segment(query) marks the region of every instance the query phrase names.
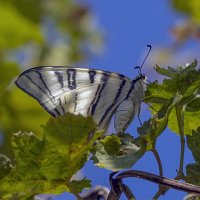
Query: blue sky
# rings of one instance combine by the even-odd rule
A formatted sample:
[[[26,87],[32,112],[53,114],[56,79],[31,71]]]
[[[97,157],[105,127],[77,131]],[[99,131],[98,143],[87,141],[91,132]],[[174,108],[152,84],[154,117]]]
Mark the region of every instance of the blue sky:
[[[154,0],[150,1],[140,0],[129,0],[123,1],[109,0],[82,0],[81,3],[87,3],[91,8],[95,17],[95,20],[102,29],[104,37],[104,49],[102,54],[91,57],[87,64],[89,67],[102,69],[110,71],[118,72],[133,78],[138,72],[132,68],[142,63],[145,53],[147,50],[146,45],[149,44],[153,45],[152,54],[155,46],[168,46],[171,44],[172,40],[169,34],[169,30],[176,20],[182,17],[182,16],[174,12],[170,5],[170,1],[164,0]],[[177,175],[176,170],[179,166],[179,152],[180,148],[179,137],[168,130],[158,139],[157,148],[160,154],[164,169],[164,176],[171,178],[175,177]],[[135,187],[133,191],[137,199],[142,200],[146,200],[151,199],[157,190],[157,185],[141,180],[131,178],[125,181],[131,188]],[[82,172],[84,176],[85,176],[92,180],[92,185],[103,185],[109,187],[108,179],[109,171],[95,167],[90,160],[85,166]],[[158,170],[156,162],[152,154],[148,152],[142,159],[137,162],[133,169],[142,170],[158,174]],[[178,199],[183,199],[185,193],[173,190],[170,190],[166,195],[160,198],[161,200]],[[150,63],[153,65],[148,67],[148,61],[143,69],[147,76],[151,77],[151,82],[157,78],[151,76],[151,69],[155,65],[160,63]],[[132,133],[136,136],[135,130],[139,120],[135,119],[131,126],[129,127],[128,132]],[[185,160],[185,164],[192,162],[193,160],[191,153],[187,150]],[[69,199],[73,199],[73,197],[66,194],[64,194],[55,198],[56,200]],[[146,107],[143,105],[142,120],[145,120],[146,112]],[[148,59],[151,60],[151,54]]]

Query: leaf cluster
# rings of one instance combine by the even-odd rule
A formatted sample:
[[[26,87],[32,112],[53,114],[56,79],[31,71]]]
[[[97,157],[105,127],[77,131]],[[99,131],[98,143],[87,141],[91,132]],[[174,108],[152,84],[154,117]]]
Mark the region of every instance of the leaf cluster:
[[[199,117],[200,112],[199,108],[200,102],[199,96],[200,92],[200,70],[196,68],[197,62],[196,59],[193,63],[187,66],[178,66],[176,69],[169,67],[167,69],[156,66],[155,69],[158,73],[165,76],[162,85],[155,82],[149,85],[146,94],[145,98],[145,102],[152,105],[152,107],[158,111],[152,110],[152,113],[157,115],[157,119],[160,120],[167,116],[168,126],[174,133],[180,134],[179,125],[177,117],[177,109],[184,114],[184,119],[183,124],[184,122],[183,130],[185,135],[192,135],[192,129],[196,129],[199,125]]]
[[[151,104],[152,117],[148,121],[144,123],[143,127],[138,130],[141,136],[147,139],[147,150],[155,149],[156,141],[157,137],[168,127],[182,138],[180,141],[186,136],[187,138],[187,144],[192,153],[196,163],[188,164],[186,167],[186,175],[181,177],[183,179],[187,182],[194,183],[192,184],[200,185],[200,161],[200,153],[199,149],[200,143],[200,79],[200,71],[197,67],[197,62],[196,60],[189,65],[185,66],[178,66],[176,69],[169,67],[167,69],[156,66],[155,69],[158,73],[166,77],[160,85],[156,82],[149,84],[148,88],[146,92],[145,101],[146,103]],[[142,136],[142,130],[146,132]],[[180,158],[182,163],[184,158]]]
[[[44,134],[42,138],[37,137],[34,133],[20,132],[13,134],[11,142],[14,154],[14,159],[12,163],[5,155],[0,155],[0,198],[5,199],[11,199],[15,197],[22,199],[32,199],[35,194],[48,193],[58,194],[66,191],[77,194],[83,190],[81,189],[90,187],[90,181],[85,179],[85,178],[79,181],[71,180],[71,178],[77,171],[81,169],[88,158],[88,152],[97,138],[101,136],[102,133],[96,133],[96,127],[91,118],[84,118],[81,116],[74,116],[71,113],[56,119],[50,119],[48,123],[43,128]]]

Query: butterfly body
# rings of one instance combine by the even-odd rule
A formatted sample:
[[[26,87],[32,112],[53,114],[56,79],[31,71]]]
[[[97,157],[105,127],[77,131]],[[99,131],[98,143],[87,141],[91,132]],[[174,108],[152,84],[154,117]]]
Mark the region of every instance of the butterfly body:
[[[36,99],[54,118],[69,112],[76,115],[80,114],[86,117],[92,115],[95,122],[98,124],[99,130],[106,129],[113,115],[116,113],[115,118],[115,127],[117,132],[123,132],[131,122],[140,109],[140,105],[144,98],[144,94],[146,86],[146,77],[142,74],[132,80],[125,76],[117,73],[86,68],[61,67],[57,66],[46,66],[42,67],[38,67],[27,70],[20,75],[16,81],[16,85],[24,91]]]

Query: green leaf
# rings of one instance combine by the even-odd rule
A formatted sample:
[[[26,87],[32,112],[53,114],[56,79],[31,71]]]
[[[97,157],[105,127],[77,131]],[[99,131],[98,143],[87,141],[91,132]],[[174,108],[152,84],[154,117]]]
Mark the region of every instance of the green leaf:
[[[199,24],[200,18],[200,12],[199,14],[200,5],[198,0],[189,1],[185,0],[173,0],[172,3],[174,8],[179,11],[188,15],[197,23]]]
[[[3,19],[7,19],[5,20],[0,20],[0,49],[3,50],[1,49],[15,48],[20,46],[23,44],[30,42],[31,40],[35,40],[36,42],[41,43],[43,39],[40,29],[39,24],[34,23],[26,18],[11,5],[8,4],[4,2],[0,2],[0,18]]]
[[[183,97],[180,103],[185,107],[185,111],[188,112],[194,112],[192,113],[200,111],[200,80],[198,79],[194,81],[188,88],[183,95]]]
[[[186,104],[186,105],[192,101],[196,98],[198,97],[196,96],[200,94],[200,81],[199,79],[197,80],[193,80],[195,81],[191,84],[190,85],[184,93],[183,96],[183,100],[181,102],[184,106],[184,100]]]
[[[185,180],[190,183],[197,185],[200,185],[200,163],[194,163],[192,164],[188,164],[186,167],[186,175]]]
[[[45,7],[44,3],[39,0],[21,1],[13,0],[9,0],[10,4],[18,10],[18,12],[22,14],[23,16],[32,21],[39,24],[42,19],[44,12],[43,8]]]
[[[64,115],[55,119],[50,119],[48,123],[44,127],[43,125],[44,134],[43,138],[39,138],[32,133],[22,132],[15,133],[12,138],[12,143],[15,161],[14,167],[9,171],[8,175],[3,177],[0,181],[0,197],[4,199],[10,199],[17,195],[21,199],[31,199],[34,195],[44,193],[50,193],[57,194],[65,191],[78,193],[85,187],[90,187],[89,181],[84,179],[78,182],[70,182],[71,177],[79,170],[81,169],[88,158],[88,152],[97,138],[101,136],[104,133],[96,133],[96,124],[93,122],[91,117],[87,118],[80,116],[75,116],[71,114]]]
[[[145,101],[146,103],[150,103],[163,104],[161,105],[168,103],[169,99],[174,97],[173,96],[174,94],[170,91],[168,91],[167,87],[164,83],[162,84],[158,84],[157,82],[153,82],[153,83],[148,84],[147,91],[146,89],[145,96]]]
[[[154,68],[158,73],[167,77],[173,78],[174,76],[175,78],[176,72],[177,71],[173,68],[168,66],[167,70],[166,68],[159,67],[161,66],[156,65],[156,67]]]
[[[9,85],[11,84],[13,77],[15,77],[18,73],[19,72],[18,67],[15,63],[6,63],[2,62],[0,77],[0,100],[1,104],[3,104],[4,96],[5,92],[9,90]]]
[[[191,135],[191,129],[195,129],[199,126],[200,114],[199,107],[200,109],[200,98],[199,100],[200,94],[200,70],[196,69],[197,62],[196,60],[188,66],[179,66],[175,69],[168,67],[167,69],[156,66],[155,70],[159,73],[168,77],[167,79],[164,79],[162,84],[158,84],[154,83],[148,85],[145,97],[145,102],[152,104],[153,107],[158,110],[164,105],[169,104],[171,100],[175,97],[177,93],[181,95],[177,104],[178,107],[182,109],[181,112],[184,112],[184,134]],[[174,120],[177,118],[175,109],[171,109],[170,114],[168,117],[168,125],[171,130],[179,134],[179,130],[177,120]],[[152,110],[153,114],[156,112]]]
[[[192,136],[187,136],[187,144],[192,153],[194,158],[196,162],[200,162],[200,147],[199,149],[200,145],[200,126],[196,131],[192,130]]]
[[[184,115],[184,134],[187,135],[191,135],[192,133],[192,129],[196,129],[199,125],[200,117],[200,111],[194,112],[186,112],[185,110]],[[177,125],[177,120],[175,120],[176,118],[176,113],[174,109],[173,109],[169,117],[168,126],[172,131],[178,134],[179,134],[178,123]]]
[[[155,146],[157,138],[160,136],[167,126],[168,118],[167,116],[160,119],[154,117],[149,120],[145,122],[141,128],[138,128],[138,132],[141,136],[141,137],[145,139],[147,146],[147,151],[152,150]]]
[[[11,142],[13,149],[14,156],[16,161],[15,160],[15,165],[14,174],[17,179],[22,179],[20,180],[27,179],[38,179],[41,177],[40,168],[41,167],[40,158],[41,152],[43,151],[44,145],[43,141],[36,136],[32,133],[23,132],[14,133]],[[28,169],[28,174],[27,172]]]
[[[46,112],[44,110],[38,103],[25,93],[15,87],[11,90],[4,93],[4,97],[1,100],[0,111],[0,115],[1,125],[3,128],[3,132],[8,135],[13,132],[16,132],[20,130],[24,130],[28,132],[31,130],[33,132],[37,135],[41,137],[42,137],[43,133],[42,135],[41,123],[45,124],[48,120],[50,115]]]
[[[66,184],[66,181],[62,180],[58,180],[50,181],[45,179],[19,180],[12,176],[12,173],[10,176],[6,176],[4,179],[0,180],[0,198],[3,199],[7,200],[14,199],[22,199],[26,200],[28,199],[32,200],[35,195],[43,193],[44,194],[60,194],[64,192],[70,192],[69,189]],[[27,168],[27,172],[28,174],[28,170]]]
[[[155,100],[158,98],[164,98],[165,100],[170,99],[174,96],[175,96],[177,92],[184,96],[184,92],[187,97],[189,92],[191,95],[191,90],[194,91],[193,87],[197,87],[194,89],[197,89],[199,84],[197,83],[200,79],[200,70],[195,69],[197,65],[197,61],[195,60],[194,62],[187,66],[179,66],[175,69],[168,67],[167,69],[157,66],[156,65],[155,70],[162,75],[163,75],[167,76],[167,80],[166,78],[164,79],[162,84],[157,84],[155,83],[149,84],[147,89],[145,98],[146,102],[151,103],[158,103],[154,101],[151,101],[151,99]]]
[[[195,131],[196,130],[192,130],[192,134],[191,136],[187,136],[187,144],[192,153],[193,156],[196,162],[197,163],[188,164],[186,167],[186,175],[185,180],[188,182],[198,185],[200,185],[200,147],[200,127]]]
[[[122,134],[118,135],[115,135],[107,136],[102,140],[97,142],[95,146],[92,151],[93,156],[91,159],[93,160],[94,164],[98,166],[98,167],[105,168],[111,170],[116,171],[127,168],[131,168],[144,154],[146,149],[146,144],[144,140],[142,139],[134,139],[131,135],[127,134]]]
[[[13,167],[11,161],[7,156],[0,153],[0,179],[1,179],[10,173],[10,172]]]
[[[86,179],[85,177],[84,179],[80,180],[74,180],[68,183],[67,185],[71,193],[77,194],[81,192],[82,192],[83,189],[87,189],[91,188],[91,181]]]
[[[71,114],[67,114],[69,115],[65,117],[58,117],[55,121],[54,119],[50,119],[46,126],[43,127],[45,135],[44,140],[48,145],[45,150],[44,154],[49,157],[43,161],[43,174],[48,170],[48,175],[47,175],[49,179],[60,177],[60,170],[64,170],[63,178],[67,179],[67,180],[71,178],[78,170],[82,168],[84,164],[87,160],[88,152],[91,147],[98,137],[99,137],[104,133],[96,133],[96,124],[92,122],[92,116],[87,119],[83,118],[81,115],[75,116]],[[60,163],[59,159],[55,158],[59,155],[63,159],[60,159],[66,162]],[[50,162],[54,159],[54,163]],[[52,174],[50,172],[52,167]],[[55,168],[59,168],[56,171]]]
[[[200,109],[200,103],[199,92],[198,95],[197,95],[191,100],[192,101],[188,103],[186,108],[185,111],[187,112],[191,112],[195,114],[196,112],[198,116]]]
[[[155,146],[157,138],[161,135],[166,128],[168,124],[169,117],[173,109],[180,101],[182,97],[183,96],[177,93],[174,98],[173,98],[169,100],[168,104],[162,106],[156,115],[153,115],[149,120],[145,122],[141,128],[138,128],[138,132],[141,136],[145,140],[147,144],[147,149],[145,150],[152,150]],[[158,108],[157,106],[156,108]],[[156,104],[155,105],[156,107]]]

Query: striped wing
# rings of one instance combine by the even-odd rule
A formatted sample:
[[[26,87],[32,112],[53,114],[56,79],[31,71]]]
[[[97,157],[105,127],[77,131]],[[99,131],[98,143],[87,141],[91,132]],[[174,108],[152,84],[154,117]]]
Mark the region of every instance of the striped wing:
[[[16,81],[16,85],[24,91],[33,97],[54,117],[64,114],[68,112],[75,114],[80,114],[86,117],[87,116],[92,115],[95,122],[99,125],[99,129],[107,128],[110,120],[118,106],[123,100],[128,98],[134,88],[135,81],[130,80],[129,78],[120,74],[91,69],[82,68],[60,67],[55,66],[51,67],[38,67],[30,69],[22,73]]]

